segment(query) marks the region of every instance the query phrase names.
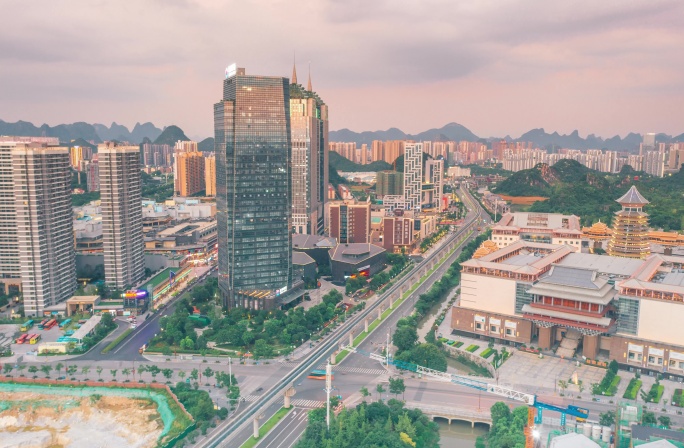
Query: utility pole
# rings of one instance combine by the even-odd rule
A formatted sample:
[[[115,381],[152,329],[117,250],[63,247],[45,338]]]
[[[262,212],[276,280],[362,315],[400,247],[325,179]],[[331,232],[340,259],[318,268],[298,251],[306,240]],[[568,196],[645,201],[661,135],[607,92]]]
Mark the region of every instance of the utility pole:
[[[326,368],[326,387],[325,391],[327,395],[326,406],[326,423],[328,431],[330,426],[330,394],[332,391],[332,376],[331,365],[328,361]]]
[[[389,368],[390,354],[390,334],[388,331],[387,335],[386,350],[386,364]]]
[[[232,387],[232,370],[231,357],[229,357],[229,387]]]

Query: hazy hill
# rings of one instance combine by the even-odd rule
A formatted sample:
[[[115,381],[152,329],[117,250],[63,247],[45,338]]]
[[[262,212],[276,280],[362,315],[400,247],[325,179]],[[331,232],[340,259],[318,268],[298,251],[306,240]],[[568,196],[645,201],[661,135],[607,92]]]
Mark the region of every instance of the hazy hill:
[[[668,230],[681,230],[684,226],[684,201],[680,200],[684,192],[684,171],[665,178],[656,178],[641,172],[634,172],[628,165],[618,174],[608,174],[589,169],[574,160],[562,160],[550,167],[545,164],[539,164],[532,169],[516,172],[497,186],[493,192],[514,196],[546,196],[549,200],[535,202],[528,211],[539,212],[574,214],[580,216],[584,225],[588,225],[600,219],[604,222],[610,223],[614,213],[621,208],[615,201],[627,191],[631,185],[636,185],[639,190],[651,203],[645,209],[650,215],[650,222],[653,227]]]
[[[167,144],[173,147],[178,140],[185,141],[190,140],[178,126],[172,125],[165,128],[159,136],[154,140],[153,144]]]
[[[0,135],[35,136],[55,137],[59,138],[60,142],[68,142],[80,138],[98,143],[103,141],[98,135],[93,126],[87,123],[81,122],[70,124],[62,124],[52,127],[45,124],[38,127],[29,122],[19,121],[15,123],[10,123],[0,120]]]
[[[75,140],[70,142],[69,145],[70,146],[90,147],[93,151],[93,152],[97,152],[97,145],[94,145],[88,142],[81,138],[79,138]]]
[[[589,133],[585,139],[579,135],[579,131],[575,130],[571,134],[547,133],[542,127],[528,131],[515,140],[508,135],[502,139],[511,142],[532,142],[535,147],[547,149],[552,151],[559,148],[584,149],[602,149],[637,152],[642,139],[642,134],[636,133],[629,133],[623,138],[617,135],[606,139]],[[406,134],[401,129],[391,128],[385,131],[366,132],[356,132],[346,129],[329,132],[329,141],[346,142],[356,142],[358,146],[366,144],[370,147],[373,140],[383,140],[448,141],[484,141],[459,123],[449,123],[443,127],[428,130],[415,135]],[[656,141],[666,143],[678,141],[684,142],[684,133],[674,137],[660,132],[656,137]],[[490,137],[488,141],[500,140],[498,137]]]
[[[391,165],[383,161],[378,161],[363,165],[355,163],[335,152],[329,151],[329,165],[338,171],[347,172],[374,172],[393,169]]]
[[[198,143],[198,150],[202,152],[214,152],[214,138],[210,137],[203,140]]]
[[[407,134],[396,128],[391,128],[385,131],[377,131],[373,132],[367,131],[359,133],[346,129],[329,132],[329,140],[341,142],[356,142],[358,146],[366,144],[370,147],[373,140],[404,140],[427,141],[445,141],[452,140],[457,141],[462,140],[477,141],[478,137],[465,127],[457,123],[449,123],[441,128],[437,128],[428,130],[415,135]]]

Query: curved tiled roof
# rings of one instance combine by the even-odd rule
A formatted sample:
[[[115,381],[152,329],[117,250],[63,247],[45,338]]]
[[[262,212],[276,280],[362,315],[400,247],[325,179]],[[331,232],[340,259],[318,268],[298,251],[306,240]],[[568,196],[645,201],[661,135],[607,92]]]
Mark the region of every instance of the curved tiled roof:
[[[650,202],[644,198],[638,191],[635,186],[632,186],[628,192],[620,198],[615,201],[621,204],[647,204]]]

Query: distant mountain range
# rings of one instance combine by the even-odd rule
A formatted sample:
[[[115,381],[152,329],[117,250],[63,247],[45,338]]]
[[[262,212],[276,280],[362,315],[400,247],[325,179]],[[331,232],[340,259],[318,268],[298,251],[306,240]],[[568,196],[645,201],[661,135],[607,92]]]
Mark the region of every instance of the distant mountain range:
[[[151,123],[136,123],[131,132],[126,126],[113,122],[110,126],[80,122],[69,124],[62,124],[51,127],[46,124],[39,126],[23,121],[11,123],[0,120],[0,135],[14,135],[58,137],[61,142],[68,143],[78,139],[100,143],[107,140],[113,140],[138,144],[148,141],[156,142],[164,131]],[[643,135],[631,132],[624,138],[617,136],[605,139],[591,134],[584,138],[580,137],[577,130],[567,135],[546,132],[543,128],[529,130],[516,139],[508,136],[502,138],[510,142],[531,142],[534,146],[551,150],[561,148],[584,149],[603,149],[627,151],[637,151]],[[385,131],[367,131],[359,133],[346,129],[329,132],[329,140],[335,142],[356,142],[359,146],[363,144],[371,145],[373,140],[459,141],[475,141],[488,142],[499,140],[499,137],[480,138],[465,127],[457,123],[450,123],[442,127],[431,129],[414,135],[408,134],[396,128],[391,128]],[[656,141],[666,143],[677,141],[684,142],[684,133],[673,137],[663,133],[656,135]],[[200,151],[213,151],[214,139],[210,137],[198,143]],[[180,132],[174,131],[170,134],[187,138],[181,129],[174,126]],[[164,137],[165,143],[174,144],[169,137]]]
[[[60,142],[68,143],[78,139],[99,143],[109,140],[114,140],[136,144],[141,143],[146,137],[153,142],[162,134],[162,130],[148,122],[143,124],[137,123],[131,131],[125,126],[114,123],[110,126],[99,124],[90,124],[83,122],[79,122],[71,124],[62,124],[51,127],[46,124],[38,127],[29,122],[21,121],[11,123],[0,120],[0,135],[41,136],[59,138]]]
[[[373,140],[405,140],[428,141],[458,141],[462,140],[473,141],[479,140],[479,138],[469,130],[460,124],[454,123],[449,123],[441,128],[428,130],[415,135],[407,134],[396,128],[391,128],[386,131],[377,131],[373,132],[367,131],[359,133],[346,129],[328,132],[330,141],[345,142],[355,142],[359,145],[366,144],[370,147]]]
[[[558,134],[557,132],[548,133],[542,128],[528,131],[515,140],[511,136],[502,137],[509,142],[532,142],[534,146],[551,150],[561,148],[584,149],[603,149],[627,151],[636,151],[643,138],[641,134],[633,133],[628,134],[624,139],[618,136],[606,139],[591,134],[584,138],[580,137],[577,130],[567,135]],[[329,132],[329,141],[344,142],[356,142],[359,146],[363,144],[371,145],[373,140],[405,140],[428,141],[485,141],[489,142],[499,140],[499,137],[480,138],[462,125],[455,123],[449,123],[441,128],[428,130],[415,135],[407,134],[396,128],[391,128],[386,131],[364,132],[359,133],[346,129]],[[684,141],[684,133],[674,137],[666,134],[656,134],[656,141],[666,143],[677,141]]]

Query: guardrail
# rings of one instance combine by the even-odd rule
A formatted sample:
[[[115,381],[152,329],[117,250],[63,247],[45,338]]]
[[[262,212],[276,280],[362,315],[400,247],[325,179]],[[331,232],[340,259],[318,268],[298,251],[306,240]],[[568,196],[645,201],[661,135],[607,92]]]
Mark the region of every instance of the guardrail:
[[[359,313],[354,317],[348,318],[328,340],[321,343],[298,366],[294,368],[272,387],[263,394],[263,399],[252,403],[234,420],[226,423],[225,427],[221,428],[208,438],[198,444],[197,446],[211,448],[229,446],[227,438],[233,434],[262,408],[272,405],[279,398],[279,394],[284,387],[291,385],[301,376],[330,356],[337,348],[339,343],[346,334],[348,328],[353,328],[358,325],[389,297],[397,291],[411,276],[407,275],[381,295],[379,300]],[[439,249],[435,251],[418,264],[414,266],[414,270],[419,270],[432,262],[434,258],[442,256],[442,252],[454,241],[471,228],[480,218],[483,209],[475,202],[472,206],[477,209],[476,215],[466,222],[459,231],[449,236]],[[465,192],[467,199],[474,202],[469,192]]]

